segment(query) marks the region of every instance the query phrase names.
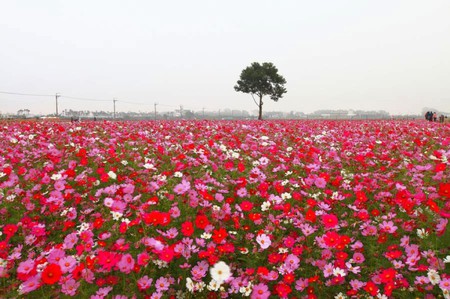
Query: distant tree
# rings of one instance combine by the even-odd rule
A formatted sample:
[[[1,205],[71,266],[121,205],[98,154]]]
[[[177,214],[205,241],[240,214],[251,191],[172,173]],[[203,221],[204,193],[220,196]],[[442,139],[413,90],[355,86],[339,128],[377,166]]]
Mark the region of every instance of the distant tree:
[[[278,69],[271,63],[259,63],[255,62],[241,72],[240,78],[234,88],[237,92],[250,93],[259,110],[258,120],[262,119],[263,96],[270,96],[270,99],[277,102],[287,91],[284,85],[286,81],[284,77],[278,74]],[[259,98],[259,103],[255,99],[255,95]]]

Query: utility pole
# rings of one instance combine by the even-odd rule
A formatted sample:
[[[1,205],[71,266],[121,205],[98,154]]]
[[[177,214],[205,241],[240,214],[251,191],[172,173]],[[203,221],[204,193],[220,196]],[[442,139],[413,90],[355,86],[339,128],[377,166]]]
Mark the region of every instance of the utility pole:
[[[113,98],[113,110],[114,108],[113,113],[113,119],[117,118],[116,117],[116,100],[117,102],[116,98]]]
[[[59,92],[58,94],[57,92],[55,96],[56,104],[56,117],[58,117],[58,99],[60,96]]]
[[[183,116],[183,107],[184,106],[180,105],[180,118],[184,117]]]
[[[159,104],[155,102],[154,105],[154,117],[155,121],[157,117],[157,113],[156,106]]]

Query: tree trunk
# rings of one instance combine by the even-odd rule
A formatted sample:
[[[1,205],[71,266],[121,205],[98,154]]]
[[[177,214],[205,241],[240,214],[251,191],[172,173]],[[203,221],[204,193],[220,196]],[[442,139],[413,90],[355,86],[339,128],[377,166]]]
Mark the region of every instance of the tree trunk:
[[[259,113],[258,120],[262,120],[262,105],[263,107],[262,95],[258,96],[260,97],[259,102]]]

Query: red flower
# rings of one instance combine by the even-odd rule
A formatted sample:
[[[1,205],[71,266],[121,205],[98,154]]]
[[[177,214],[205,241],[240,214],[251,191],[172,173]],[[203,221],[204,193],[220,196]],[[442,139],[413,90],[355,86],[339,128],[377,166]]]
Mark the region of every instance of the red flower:
[[[227,229],[221,228],[217,230],[214,230],[213,233],[212,238],[214,242],[218,244],[222,242],[228,235],[228,234],[226,230]]]
[[[58,282],[61,277],[62,273],[60,266],[56,264],[48,264],[46,268],[43,270],[41,278],[44,284],[54,284],[57,282]]]
[[[305,216],[305,219],[310,222],[315,223],[316,221],[316,215],[314,210],[310,209],[308,209]]]
[[[16,233],[18,229],[17,225],[13,224],[8,224],[3,227],[3,232],[6,236],[8,240],[9,239]]]
[[[105,269],[109,271],[110,271],[112,267],[113,267],[120,261],[121,257],[120,255],[112,252],[104,251],[99,251],[97,255],[98,257],[98,264],[102,266]]]
[[[240,206],[242,210],[242,211],[246,212],[247,211],[251,211],[253,207],[253,204],[249,201],[243,201],[240,205]]]
[[[445,197],[450,198],[450,183],[442,183],[439,185],[439,189],[438,194]]]
[[[322,217],[322,221],[325,227],[327,228],[331,228],[335,227],[338,223],[338,219],[336,215],[332,214],[324,214]]]
[[[161,261],[170,262],[174,257],[174,250],[171,248],[170,247],[163,249],[163,250],[159,255],[159,259],[163,260]]]
[[[364,290],[368,292],[371,296],[376,296],[378,292],[378,288],[374,282],[370,281],[369,280],[364,288]]]
[[[339,244],[340,238],[339,234],[333,231],[329,231],[324,235],[323,239],[326,245],[330,247],[334,247]]]
[[[194,232],[194,228],[193,223],[189,221],[185,221],[181,226],[181,231],[183,235],[188,237],[192,235]]]
[[[387,283],[392,282],[395,277],[397,273],[395,269],[390,268],[385,270],[384,270],[379,274],[382,283]]]
[[[196,219],[195,220],[195,225],[200,229],[204,229],[208,224],[209,226],[209,221],[207,217],[204,215],[197,215]]]
[[[101,228],[104,222],[103,218],[101,217],[99,217],[95,219],[93,223],[94,228],[97,229]]]
[[[291,288],[287,285],[283,283],[280,283],[276,285],[275,286],[274,288],[276,293],[280,298],[287,298],[288,295],[292,292]]]
[[[444,171],[446,168],[446,164],[442,163],[438,163],[435,168],[435,172],[437,172]]]

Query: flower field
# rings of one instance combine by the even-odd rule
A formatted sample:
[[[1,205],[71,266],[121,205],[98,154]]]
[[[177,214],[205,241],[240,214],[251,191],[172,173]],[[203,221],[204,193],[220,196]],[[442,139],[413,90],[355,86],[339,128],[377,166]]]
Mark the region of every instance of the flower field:
[[[450,298],[450,234],[448,224],[450,213],[450,125],[415,121],[158,121],[154,122],[0,122],[0,298],[291,298]]]

